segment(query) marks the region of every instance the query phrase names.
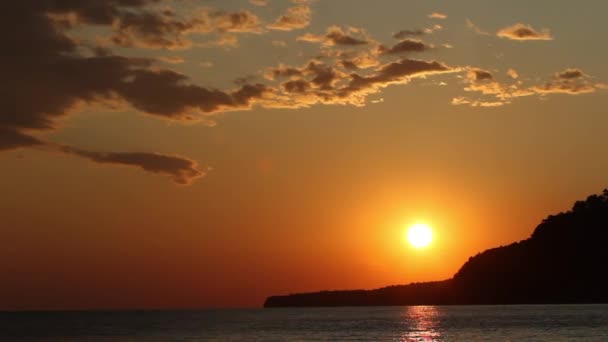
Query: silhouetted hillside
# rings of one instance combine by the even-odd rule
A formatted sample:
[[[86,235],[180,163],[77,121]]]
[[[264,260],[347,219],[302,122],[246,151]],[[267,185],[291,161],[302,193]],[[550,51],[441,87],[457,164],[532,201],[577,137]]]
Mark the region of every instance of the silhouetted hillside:
[[[608,302],[608,277],[603,274],[608,260],[608,190],[604,190],[603,194],[590,196],[584,201],[577,201],[570,211],[547,217],[534,231],[530,238],[510,245],[487,250],[470,258],[451,279],[443,281],[393,286],[373,290],[329,291],[268,297],[264,307],[299,306],[354,306],[377,305],[489,304],[544,303],[579,303]]]

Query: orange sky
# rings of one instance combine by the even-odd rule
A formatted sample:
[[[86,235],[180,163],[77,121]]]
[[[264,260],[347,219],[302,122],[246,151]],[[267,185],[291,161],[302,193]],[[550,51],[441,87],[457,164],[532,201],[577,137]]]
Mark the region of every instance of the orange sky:
[[[602,44],[606,31],[600,24],[608,5],[591,3],[584,8],[548,1],[469,1],[457,4],[445,1],[387,1],[372,7],[365,1],[204,1],[144,1],[129,8],[125,1],[86,0],[77,4],[26,1],[12,5],[14,14],[5,26],[30,25],[27,31],[0,30],[9,45],[3,57],[5,111],[0,114],[0,234],[0,309],[186,308],[259,306],[268,295],[327,289],[367,288],[450,278],[468,257],[485,249],[525,239],[545,216],[568,209],[574,201],[605,188],[608,171],[605,132],[608,122],[606,47]],[[402,238],[408,225],[421,221],[433,226],[435,239],[429,249],[411,249]]]

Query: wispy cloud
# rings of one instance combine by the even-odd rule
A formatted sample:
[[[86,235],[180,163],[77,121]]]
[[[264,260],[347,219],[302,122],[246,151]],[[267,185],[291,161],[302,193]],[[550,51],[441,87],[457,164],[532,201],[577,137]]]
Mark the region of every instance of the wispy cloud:
[[[156,153],[134,152],[103,152],[91,151],[65,146],[59,146],[58,151],[90,160],[90,161],[101,164],[109,164],[122,166],[137,167],[148,172],[164,175],[170,177],[176,184],[187,185],[196,179],[205,176],[205,172],[199,169],[197,163],[194,161],[183,157],[166,155]]]
[[[478,26],[471,20],[467,18],[465,22],[467,28],[473,31],[477,34],[482,35],[489,35],[491,34],[487,32],[482,29]]]
[[[429,14],[428,17],[434,19],[446,19],[448,16],[446,14],[438,12],[433,12]]]

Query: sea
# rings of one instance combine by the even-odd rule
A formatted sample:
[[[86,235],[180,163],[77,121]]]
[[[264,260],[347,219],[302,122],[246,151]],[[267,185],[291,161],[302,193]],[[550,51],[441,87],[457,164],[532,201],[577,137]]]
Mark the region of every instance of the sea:
[[[175,311],[73,311],[51,312],[0,312],[0,341],[242,341],[608,341],[608,305],[509,305],[505,306],[422,306],[376,307],[301,308],[236,309],[191,310]]]

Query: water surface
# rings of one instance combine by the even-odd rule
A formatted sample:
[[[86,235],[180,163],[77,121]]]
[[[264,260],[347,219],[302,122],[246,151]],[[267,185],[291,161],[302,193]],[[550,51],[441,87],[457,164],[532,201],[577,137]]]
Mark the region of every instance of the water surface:
[[[0,340],[22,341],[42,339],[46,341],[85,340],[90,341],[180,341],[318,341],[329,340],[352,341],[529,341],[608,341],[608,305],[515,305],[511,306],[421,306],[397,307],[296,308],[198,310],[194,311],[136,311],[36,312],[0,313]]]

